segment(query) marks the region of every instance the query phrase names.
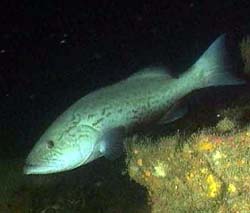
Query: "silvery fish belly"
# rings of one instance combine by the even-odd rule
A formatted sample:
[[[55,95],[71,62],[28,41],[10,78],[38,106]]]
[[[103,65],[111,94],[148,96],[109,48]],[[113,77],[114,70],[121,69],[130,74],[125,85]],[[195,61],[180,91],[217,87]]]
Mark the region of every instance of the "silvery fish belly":
[[[98,90],[87,95],[79,100],[54,121],[37,142],[27,157],[24,169],[24,174],[45,174],[59,172],[73,169],[92,161],[100,157],[104,156],[110,159],[114,159],[118,157],[122,150],[122,141],[125,135],[134,130],[138,126],[154,122],[166,123],[174,120],[180,117],[186,112],[186,108],[178,108],[177,102],[194,90],[206,87],[214,86],[242,84],[244,82],[233,77],[229,70],[225,58],[225,49],[224,42],[226,36],[222,35],[208,48],[193,66],[177,78],[173,78],[167,71],[162,68],[146,68],[134,74],[128,78],[113,85]]]

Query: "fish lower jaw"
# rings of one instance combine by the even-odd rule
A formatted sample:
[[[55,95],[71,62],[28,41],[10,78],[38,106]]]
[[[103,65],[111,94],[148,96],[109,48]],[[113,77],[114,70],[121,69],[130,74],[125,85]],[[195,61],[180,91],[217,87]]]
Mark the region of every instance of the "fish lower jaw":
[[[64,171],[64,169],[63,169],[59,166],[47,166],[49,165],[44,166],[38,165],[26,164],[23,169],[23,173],[27,175],[36,174],[48,174],[60,172]]]

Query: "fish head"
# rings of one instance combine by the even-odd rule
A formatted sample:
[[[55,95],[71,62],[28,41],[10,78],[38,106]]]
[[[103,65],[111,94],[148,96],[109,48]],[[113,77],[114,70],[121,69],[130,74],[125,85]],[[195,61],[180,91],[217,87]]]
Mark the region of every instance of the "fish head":
[[[77,125],[75,124],[67,125],[60,122],[56,122],[56,124],[52,125],[41,137],[37,143],[36,143],[26,159],[25,165],[23,170],[24,174],[44,174],[55,173],[70,170],[76,168],[93,160],[98,157],[98,153],[96,147],[98,136],[98,131],[90,126],[86,125]]]

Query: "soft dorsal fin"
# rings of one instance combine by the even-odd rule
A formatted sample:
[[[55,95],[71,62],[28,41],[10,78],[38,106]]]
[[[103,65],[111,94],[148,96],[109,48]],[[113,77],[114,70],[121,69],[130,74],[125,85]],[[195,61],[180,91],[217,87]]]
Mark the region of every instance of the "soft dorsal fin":
[[[136,79],[153,78],[170,78],[168,79],[172,78],[171,74],[170,73],[166,68],[160,67],[146,67],[148,68],[144,68],[133,74],[128,78],[129,80],[132,79]]]

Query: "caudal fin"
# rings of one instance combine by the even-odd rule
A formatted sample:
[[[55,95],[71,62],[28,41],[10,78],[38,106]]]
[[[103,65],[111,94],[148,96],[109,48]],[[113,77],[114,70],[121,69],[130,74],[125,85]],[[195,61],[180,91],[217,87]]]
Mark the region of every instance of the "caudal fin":
[[[194,65],[190,68],[188,72],[183,74],[183,76],[186,80],[195,84],[193,89],[195,89],[213,86],[234,85],[244,84],[246,81],[238,79],[232,75],[232,67],[229,60],[226,52],[225,41],[225,34],[223,34],[214,41],[210,46],[202,55]]]

